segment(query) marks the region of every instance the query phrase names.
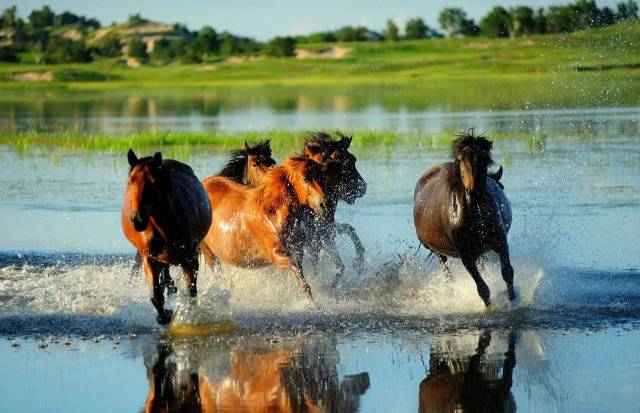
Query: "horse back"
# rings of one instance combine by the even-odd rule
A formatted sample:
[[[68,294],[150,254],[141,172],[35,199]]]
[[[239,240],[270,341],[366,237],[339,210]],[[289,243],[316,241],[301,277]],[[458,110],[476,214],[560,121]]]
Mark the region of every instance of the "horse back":
[[[176,228],[186,238],[190,240],[192,244],[198,245],[208,230],[211,223],[211,205],[203,185],[198,179],[191,168],[187,165],[177,161],[171,160],[165,160],[162,166],[168,169],[170,186],[168,193],[168,199],[170,211],[175,216],[180,228]]]
[[[428,248],[444,255],[454,256],[458,255],[453,243],[451,234],[456,225],[456,221],[459,211],[459,207],[456,203],[457,198],[453,194],[452,187],[450,183],[453,171],[453,163],[444,163],[433,167],[428,170],[419,178],[414,191],[414,221],[418,238]]]

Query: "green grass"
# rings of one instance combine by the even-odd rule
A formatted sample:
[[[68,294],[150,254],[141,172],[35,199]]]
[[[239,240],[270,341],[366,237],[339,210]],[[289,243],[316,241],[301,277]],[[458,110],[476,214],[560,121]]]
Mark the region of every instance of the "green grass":
[[[271,146],[275,152],[295,153],[301,149],[305,136],[305,132],[284,130],[271,130],[262,132],[168,132],[162,133],[140,132],[117,134],[57,132],[49,133],[31,132],[0,132],[0,145],[7,145],[19,153],[46,152],[56,151],[67,152],[90,152],[123,153],[130,148],[146,153],[157,150],[162,150],[172,154],[187,154],[192,151],[209,149],[224,150],[241,147],[245,141],[252,143],[267,138],[271,139]],[[360,130],[348,132],[353,135],[352,149],[391,149],[396,146],[405,145],[418,145],[423,148],[447,149],[460,131],[452,131],[433,133],[401,133],[389,131]],[[523,140],[533,153],[543,148],[547,137],[544,133],[494,133],[489,136],[490,140],[513,139]]]
[[[0,88],[15,89],[27,88],[83,90],[143,89],[166,86],[186,88],[200,88],[204,86],[242,86],[246,87],[356,85],[385,84],[425,87],[436,83],[451,84],[457,82],[480,84],[486,82],[529,83],[557,78],[568,80],[593,79],[618,84],[633,82],[636,87],[640,74],[640,41],[640,21],[634,21],[571,34],[542,35],[516,39],[435,39],[414,41],[345,43],[338,46],[354,49],[342,60],[307,60],[264,58],[241,62],[226,62],[204,65],[174,65],[159,67],[145,66],[136,69],[124,67],[112,60],[102,60],[89,64],[81,64],[46,66],[31,64],[0,64]],[[55,81],[46,83],[23,83],[10,80],[15,73],[52,71]],[[336,44],[302,45],[309,49],[336,45]]]

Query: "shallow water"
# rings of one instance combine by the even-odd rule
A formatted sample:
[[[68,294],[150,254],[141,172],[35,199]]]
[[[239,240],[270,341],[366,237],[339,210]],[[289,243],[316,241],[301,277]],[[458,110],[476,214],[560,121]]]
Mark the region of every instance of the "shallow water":
[[[326,261],[317,275],[307,275],[317,300],[314,306],[304,301],[291,275],[271,269],[241,270],[225,267],[219,274],[206,270],[200,275],[198,301],[190,302],[181,292],[169,303],[177,312],[172,331],[210,333],[211,327],[232,322],[237,332],[180,337],[163,332],[156,325],[143,276],[129,276],[133,251],[120,232],[119,208],[127,170],[125,154],[52,152],[44,150],[17,152],[10,147],[0,147],[0,331],[1,372],[13,379],[0,382],[0,411],[142,411],[154,385],[158,400],[172,398],[173,403],[194,403],[196,393],[205,412],[205,400],[216,399],[221,410],[238,411],[241,404],[261,411],[267,397],[274,406],[315,407],[325,411],[415,411],[422,407],[471,410],[480,406],[527,411],[632,411],[640,400],[640,362],[636,350],[640,336],[640,143],[636,109],[612,110],[539,112],[542,140],[501,140],[494,142],[494,160],[505,168],[503,182],[513,206],[514,222],[509,237],[518,301],[510,305],[495,257],[487,257],[482,272],[493,293],[494,308],[486,312],[470,278],[459,263],[453,263],[453,280],[448,282],[416,240],[411,213],[413,185],[425,167],[447,160],[448,152],[417,141],[415,145],[357,150],[358,167],[368,184],[367,195],[351,206],[340,204],[337,221],[352,223],[366,246],[365,272],[358,274],[349,265],[355,253],[347,239],[338,243],[348,269],[339,287],[331,289],[332,268]],[[181,157],[203,178],[218,170],[227,155],[208,149],[193,151]],[[510,342],[516,359],[510,387],[504,377]],[[470,113],[452,115],[458,125],[470,126]],[[490,345],[474,357],[490,335]],[[178,286],[182,287],[180,273],[174,271]],[[326,128],[341,126],[328,121]]]

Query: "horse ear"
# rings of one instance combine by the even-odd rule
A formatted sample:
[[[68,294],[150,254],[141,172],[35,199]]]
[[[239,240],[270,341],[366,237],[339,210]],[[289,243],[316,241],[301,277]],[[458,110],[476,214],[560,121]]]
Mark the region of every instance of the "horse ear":
[[[245,150],[249,151],[250,149],[249,145],[248,144],[246,140],[244,143],[244,146]]]
[[[351,136],[347,137],[348,136],[344,136],[340,141],[340,147],[345,150],[349,148],[350,144],[351,144],[352,138]]]
[[[138,163],[138,159],[136,155],[133,150],[134,149],[129,149],[127,156],[129,165],[132,166],[136,165]]]
[[[158,167],[162,166],[162,156],[161,152],[156,152],[154,155],[153,160],[153,164]]]

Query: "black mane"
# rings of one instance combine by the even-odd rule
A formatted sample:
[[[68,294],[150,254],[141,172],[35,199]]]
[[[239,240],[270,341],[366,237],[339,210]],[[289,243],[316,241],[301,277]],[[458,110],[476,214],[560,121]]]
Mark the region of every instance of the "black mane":
[[[272,157],[271,156],[270,140],[263,140],[251,147],[246,146],[242,148],[230,151],[230,158],[219,172],[217,175],[229,178],[239,183],[243,183],[244,173],[248,158],[249,155],[262,155],[268,158]]]
[[[471,151],[483,155],[487,161],[487,165],[493,164],[493,161],[491,157],[492,142],[485,137],[480,135],[475,135],[474,129],[471,129],[467,132],[456,135],[457,137],[453,142],[451,148],[451,153],[450,155],[452,159],[457,160],[464,151]]]

